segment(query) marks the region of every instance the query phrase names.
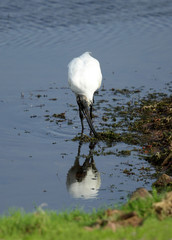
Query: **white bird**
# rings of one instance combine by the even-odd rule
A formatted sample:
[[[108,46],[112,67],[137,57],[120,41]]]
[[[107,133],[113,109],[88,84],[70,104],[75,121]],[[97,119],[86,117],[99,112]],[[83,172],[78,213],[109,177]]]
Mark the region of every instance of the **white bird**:
[[[95,91],[99,89],[101,85],[102,79],[102,75],[100,65],[98,60],[94,58],[90,55],[90,52],[85,52],[85,53],[78,57],[73,59],[69,64],[68,67],[68,82],[71,89],[75,94],[76,96],[76,100],[78,104],[79,108],[79,114],[81,121],[82,131],[82,135],[84,129],[83,120],[84,116],[86,117],[89,127],[96,137],[98,135],[97,134],[93,126],[92,121],[92,105],[94,101],[94,95]],[[90,107],[90,112],[89,110]]]

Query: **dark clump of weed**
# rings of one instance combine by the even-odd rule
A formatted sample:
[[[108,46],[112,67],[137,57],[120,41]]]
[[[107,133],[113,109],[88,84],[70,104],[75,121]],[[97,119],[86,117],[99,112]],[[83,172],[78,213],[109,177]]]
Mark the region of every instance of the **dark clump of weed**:
[[[159,100],[154,97],[150,100],[150,95],[147,100],[145,98],[141,105],[137,110],[139,114],[139,118],[133,122],[130,126],[129,131],[136,131],[142,135],[142,136],[146,136],[146,142],[143,148],[143,152],[148,154],[146,157],[146,159],[157,165],[165,166],[172,170],[171,168],[172,158],[172,101],[172,96],[163,98]]]

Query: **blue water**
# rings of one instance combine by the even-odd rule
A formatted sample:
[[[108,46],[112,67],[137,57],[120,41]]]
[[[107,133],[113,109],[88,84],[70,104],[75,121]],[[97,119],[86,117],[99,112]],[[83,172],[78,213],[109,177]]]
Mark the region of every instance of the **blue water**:
[[[94,56],[100,60],[103,76],[103,86],[107,92],[102,96],[111,102],[111,95],[107,93],[110,88],[140,87],[144,86],[145,92],[152,88],[157,91],[168,91],[168,84],[172,78],[172,2],[167,0],[150,1],[146,0],[114,1],[63,1],[33,0],[29,1],[13,0],[0,0],[0,108],[1,112],[0,123],[0,195],[1,199],[0,206],[0,213],[4,212],[10,207],[22,207],[26,210],[32,210],[43,202],[47,203],[48,208],[60,211],[66,208],[82,207],[88,210],[102,206],[126,201],[129,193],[142,186],[150,190],[153,180],[144,173],[142,179],[138,170],[143,166],[151,168],[150,176],[155,170],[135,153],[125,157],[118,157],[114,155],[102,156],[93,156],[97,170],[100,174],[101,185],[95,198],[88,199],[78,198],[73,198],[68,192],[66,185],[68,171],[73,165],[78,152],[79,143],[70,141],[81,129],[76,105],[75,98],[67,84],[67,64],[73,58],[86,51],[91,51]],[[45,120],[45,115],[66,112],[66,118],[73,121],[74,125],[69,125],[67,121],[56,124]],[[130,149],[134,147],[123,144],[114,144],[108,148],[112,151]],[[123,169],[130,168],[131,163],[135,168],[136,175],[127,176],[123,173]],[[84,144],[81,149],[81,154],[86,155],[90,152],[88,144]],[[94,148],[99,151],[105,145],[101,143]],[[102,119],[98,118],[94,120],[97,128]],[[95,113],[100,117],[102,113],[101,106]],[[100,93],[95,99],[100,101],[102,97]],[[83,155],[80,159],[82,164],[84,160]],[[56,101],[50,100],[57,97]],[[40,94],[40,99],[36,96]]]

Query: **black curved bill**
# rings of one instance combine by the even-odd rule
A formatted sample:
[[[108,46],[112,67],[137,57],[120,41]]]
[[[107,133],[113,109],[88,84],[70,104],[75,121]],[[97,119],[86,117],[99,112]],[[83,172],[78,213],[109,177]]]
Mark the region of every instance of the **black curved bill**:
[[[83,113],[86,118],[91,131],[92,131],[95,137],[97,137],[97,132],[96,132],[91,119],[88,109],[84,108],[86,109],[82,109]]]

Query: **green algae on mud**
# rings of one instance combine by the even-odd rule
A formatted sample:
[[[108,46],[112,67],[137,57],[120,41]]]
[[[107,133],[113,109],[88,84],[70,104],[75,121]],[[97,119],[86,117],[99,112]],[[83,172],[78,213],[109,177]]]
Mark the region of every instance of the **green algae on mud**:
[[[140,143],[140,138],[134,133],[126,133],[128,132],[122,133],[118,133],[114,132],[111,130],[107,130],[103,132],[97,132],[97,137],[85,135],[86,134],[80,135],[80,134],[76,136],[71,140],[74,141],[81,141],[86,143],[89,142],[96,142],[100,141],[107,142],[123,142],[129,144],[134,144],[136,145]]]
[[[86,142],[90,142],[105,141],[121,141],[121,134],[116,133],[111,131],[107,131],[105,132],[97,132],[97,137],[93,136],[89,136],[84,134],[82,135],[78,135],[71,140],[73,141],[82,141],[86,143]]]

